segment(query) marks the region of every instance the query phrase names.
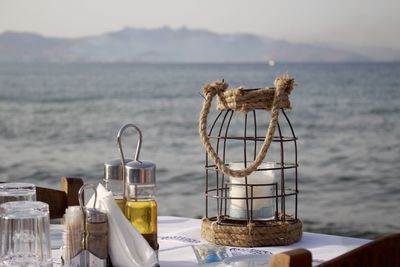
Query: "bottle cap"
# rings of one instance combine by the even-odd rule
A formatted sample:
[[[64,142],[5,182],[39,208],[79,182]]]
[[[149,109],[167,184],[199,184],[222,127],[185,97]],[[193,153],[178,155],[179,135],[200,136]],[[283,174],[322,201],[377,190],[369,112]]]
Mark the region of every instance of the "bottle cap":
[[[156,180],[156,176],[155,173],[156,169],[156,165],[154,163],[146,161],[131,161],[125,165],[125,169],[126,181],[127,184],[155,184]]]
[[[118,159],[114,160],[108,161],[104,163],[104,180],[123,180],[123,166],[120,159]],[[131,159],[125,159],[125,164],[133,160]]]
[[[155,174],[156,166],[154,163],[146,161],[140,161],[139,158],[142,140],[142,134],[140,129],[136,125],[132,124],[125,124],[119,131],[117,137],[117,141],[119,145],[119,148],[121,156],[121,162],[125,162],[125,167],[124,171],[125,179],[125,186],[129,184],[155,184]],[[134,128],[137,133],[138,139],[135,156],[133,161],[126,163],[122,147],[122,134],[128,127]]]
[[[91,208],[87,208],[85,209],[86,213],[86,219],[87,223],[103,223],[107,222],[107,214],[98,210],[99,209]]]
[[[96,206],[97,198],[97,194],[96,185],[94,184],[85,184],[79,189],[78,194],[79,203],[83,214],[85,214],[84,219],[86,223],[103,223],[107,222],[107,214],[95,208]],[[85,207],[83,199],[84,193],[84,192],[88,187],[94,191],[94,199],[93,206],[92,208],[86,207]]]

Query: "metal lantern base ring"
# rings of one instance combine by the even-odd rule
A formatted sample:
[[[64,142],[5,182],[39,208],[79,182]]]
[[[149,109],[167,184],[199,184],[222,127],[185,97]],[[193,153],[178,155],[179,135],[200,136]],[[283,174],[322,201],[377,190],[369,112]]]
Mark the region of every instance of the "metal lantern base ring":
[[[218,223],[216,217],[210,218],[203,218],[201,228],[201,237],[214,244],[231,246],[244,247],[278,246],[291,244],[300,240],[302,236],[302,228],[303,224],[300,219],[294,219],[287,215],[287,221],[254,221],[251,223],[247,223],[247,221],[229,220],[223,220],[223,223]]]

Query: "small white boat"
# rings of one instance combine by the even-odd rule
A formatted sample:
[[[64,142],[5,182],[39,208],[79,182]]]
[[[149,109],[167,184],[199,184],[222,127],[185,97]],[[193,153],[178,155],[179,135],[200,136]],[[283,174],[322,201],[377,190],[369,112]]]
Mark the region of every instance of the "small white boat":
[[[273,67],[275,65],[275,61],[271,59],[268,61],[268,65],[271,67]]]

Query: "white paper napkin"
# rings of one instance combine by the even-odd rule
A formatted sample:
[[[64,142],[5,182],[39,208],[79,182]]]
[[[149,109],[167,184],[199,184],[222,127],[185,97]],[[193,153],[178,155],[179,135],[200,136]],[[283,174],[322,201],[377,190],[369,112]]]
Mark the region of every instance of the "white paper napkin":
[[[151,267],[159,265],[156,253],[142,236],[131,224],[125,217],[113,198],[112,193],[106,190],[100,183],[97,188],[97,197],[96,208],[108,214],[109,237],[109,253],[113,266],[118,267]],[[86,206],[89,207],[93,207],[94,195],[93,195]]]

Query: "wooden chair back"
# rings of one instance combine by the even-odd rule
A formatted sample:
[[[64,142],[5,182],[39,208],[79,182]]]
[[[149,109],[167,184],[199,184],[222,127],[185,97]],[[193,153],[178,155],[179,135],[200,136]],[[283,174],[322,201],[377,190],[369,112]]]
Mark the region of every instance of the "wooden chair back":
[[[79,205],[78,194],[79,189],[83,184],[83,179],[76,177],[61,177],[61,190],[40,187],[36,187],[36,194],[37,200],[47,203],[49,206],[50,215],[50,219],[62,218],[68,206],[74,206]]]
[[[400,233],[396,233],[378,239],[365,244],[342,255],[318,265],[318,267],[371,267],[400,267]],[[310,251],[303,249],[294,249],[286,252],[275,254],[270,262],[269,267],[312,267],[311,259],[311,255]]]
[[[50,219],[58,219],[63,217],[65,211],[68,206],[72,206],[79,205],[78,192],[83,184],[82,178],[76,177],[61,177],[61,190],[40,187],[36,187],[36,196],[37,200],[47,203],[49,205]]]
[[[362,266],[375,267],[382,267],[386,266],[395,267],[400,267],[400,233],[396,233],[377,239],[357,248],[346,253],[338,257],[319,265],[321,267],[358,267]]]

